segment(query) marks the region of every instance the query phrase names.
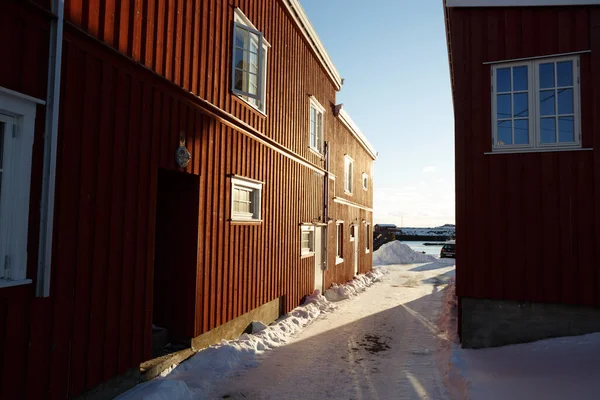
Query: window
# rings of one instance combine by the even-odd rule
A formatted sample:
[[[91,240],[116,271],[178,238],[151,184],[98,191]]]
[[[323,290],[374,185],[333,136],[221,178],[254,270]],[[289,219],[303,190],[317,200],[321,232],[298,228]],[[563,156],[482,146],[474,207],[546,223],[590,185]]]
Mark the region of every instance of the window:
[[[343,262],[343,237],[344,239],[343,232],[343,221],[338,221],[336,224],[336,264]]]
[[[261,182],[239,177],[232,177],[231,204],[231,219],[234,221],[261,221],[261,206],[262,186]]]
[[[324,153],[323,152],[324,134],[323,124],[324,118],[323,118],[325,110],[312,95],[310,98],[310,148],[320,154]]]
[[[265,107],[267,52],[269,46],[263,36],[246,17],[239,8],[236,8],[234,14],[234,20],[232,68],[232,89],[233,93],[264,113]]]
[[[353,159],[346,155],[344,161],[344,186],[345,192],[351,194],[353,189],[352,185],[353,171]]]
[[[579,76],[579,57],[561,57],[495,65],[492,69],[493,150],[497,151],[508,150],[538,150],[546,148],[571,148],[580,146]]]
[[[356,227],[355,225],[351,225],[350,228],[350,240],[351,242],[355,240],[356,231]]]
[[[31,164],[36,108],[36,101],[21,94],[0,88],[0,287],[12,286],[32,282],[26,278],[27,260],[27,244],[30,191]]]
[[[370,252],[371,244],[371,227],[369,223],[366,224],[365,235],[366,233],[365,242],[365,252],[368,253]]]
[[[364,173],[362,175],[362,186],[363,190],[368,190],[368,181],[369,177],[368,174]]]
[[[301,228],[301,256],[305,256],[314,255],[314,226],[304,225]]]

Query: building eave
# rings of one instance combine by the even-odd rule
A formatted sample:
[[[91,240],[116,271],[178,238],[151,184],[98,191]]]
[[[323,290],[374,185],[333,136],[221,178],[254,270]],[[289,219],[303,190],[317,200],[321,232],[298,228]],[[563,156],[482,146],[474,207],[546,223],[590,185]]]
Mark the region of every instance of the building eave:
[[[566,6],[589,5],[600,5],[600,0],[446,0],[446,7],[514,7],[537,6]]]
[[[368,140],[355,123],[345,111],[342,108],[339,112],[338,117],[340,120],[348,129],[366,151],[373,160],[377,159],[377,153],[375,149]]]
[[[282,2],[285,6],[307,41],[317,56],[319,61],[325,70],[335,86],[336,90],[340,91],[342,84],[342,79],[334,65],[305,12],[298,0],[282,0]]]

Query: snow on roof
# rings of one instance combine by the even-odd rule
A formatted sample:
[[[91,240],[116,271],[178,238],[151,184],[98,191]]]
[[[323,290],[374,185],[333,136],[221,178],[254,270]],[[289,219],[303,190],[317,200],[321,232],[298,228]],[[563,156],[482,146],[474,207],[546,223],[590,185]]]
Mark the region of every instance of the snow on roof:
[[[344,125],[346,126],[361,145],[369,154],[374,160],[376,159],[378,154],[375,149],[348,114],[347,112],[342,109],[339,112],[338,116]]]

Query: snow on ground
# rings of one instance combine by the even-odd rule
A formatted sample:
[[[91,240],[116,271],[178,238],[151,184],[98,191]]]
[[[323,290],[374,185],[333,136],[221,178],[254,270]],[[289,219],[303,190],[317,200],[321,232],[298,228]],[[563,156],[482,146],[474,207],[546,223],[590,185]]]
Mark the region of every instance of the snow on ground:
[[[392,241],[381,246],[378,250],[373,253],[373,265],[379,266],[380,265],[407,264],[422,263],[433,262],[437,260],[437,258],[433,256],[415,252],[409,246],[398,241]]]
[[[456,302],[454,296],[448,296],[440,321],[440,327],[446,326],[449,334],[448,348],[445,354],[446,362],[442,361],[446,383],[450,391],[456,399],[484,400],[528,400],[533,399],[556,400],[570,399],[585,400],[600,399],[600,333],[571,337],[554,338],[535,342],[484,349],[461,349],[456,339],[456,320],[452,318]],[[450,286],[449,293],[454,291]]]
[[[389,273],[371,288],[358,296],[337,303],[338,309],[333,313],[325,315],[297,334],[287,345],[260,355],[257,367],[237,371],[235,375],[215,383],[208,395],[212,399],[414,399],[449,399],[438,365],[437,352],[440,342],[447,339],[441,336],[436,324],[437,316],[442,304],[445,283],[453,275],[454,265],[437,262],[424,265],[399,265],[387,266]]]
[[[353,297],[382,278],[387,270],[379,268],[364,275],[360,275],[346,285],[340,285],[328,290],[325,297],[317,291],[306,299],[304,304],[281,318],[274,324],[266,326],[258,322],[253,323],[253,328],[260,331],[253,334],[243,334],[236,340],[223,340],[220,344],[211,346],[195,355],[175,368],[164,372],[161,377],[137,386],[119,397],[120,400],[144,399],[149,400],[178,399],[194,399],[211,398],[208,393],[215,382],[243,369],[256,366],[258,358],[266,351],[286,344],[295,335],[318,318],[334,311],[338,307],[330,302]]]

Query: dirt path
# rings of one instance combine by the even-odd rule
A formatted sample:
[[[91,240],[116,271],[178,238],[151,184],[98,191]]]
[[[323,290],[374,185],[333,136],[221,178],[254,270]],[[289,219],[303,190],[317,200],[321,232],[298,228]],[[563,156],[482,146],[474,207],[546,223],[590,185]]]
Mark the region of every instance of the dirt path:
[[[443,382],[436,364],[435,353],[438,344],[436,321],[442,298],[441,285],[454,269],[450,263],[438,264],[390,266],[388,275],[357,298],[339,303],[339,310],[316,321],[285,346],[266,353],[262,358],[258,367],[247,370],[216,385],[210,398],[254,399],[448,399]]]

